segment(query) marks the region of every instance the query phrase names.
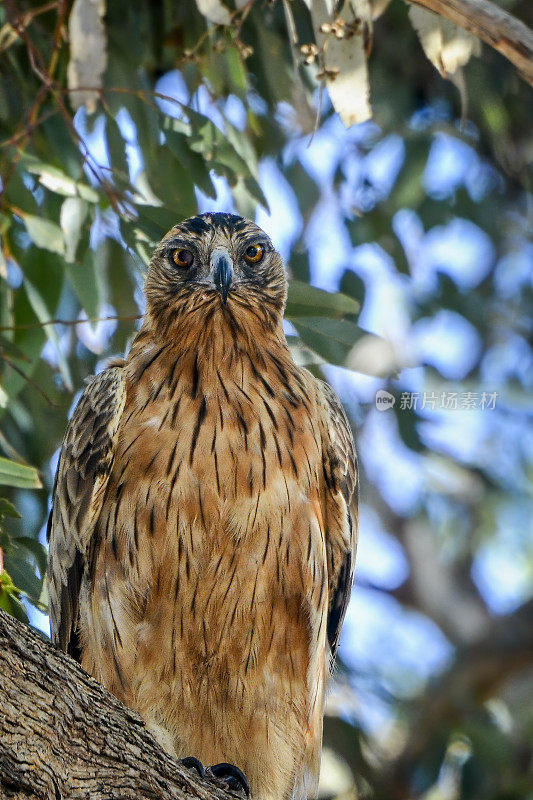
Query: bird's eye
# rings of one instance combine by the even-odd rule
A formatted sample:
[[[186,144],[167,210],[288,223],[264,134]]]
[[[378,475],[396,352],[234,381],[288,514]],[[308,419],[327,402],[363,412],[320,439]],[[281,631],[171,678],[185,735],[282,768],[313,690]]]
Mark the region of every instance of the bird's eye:
[[[191,250],[185,249],[176,249],[171,252],[171,258],[175,265],[183,269],[188,268],[193,264],[194,260],[194,255]]]
[[[264,249],[263,245],[259,244],[255,244],[248,247],[244,255],[246,261],[250,264],[255,264],[262,260],[264,253]]]

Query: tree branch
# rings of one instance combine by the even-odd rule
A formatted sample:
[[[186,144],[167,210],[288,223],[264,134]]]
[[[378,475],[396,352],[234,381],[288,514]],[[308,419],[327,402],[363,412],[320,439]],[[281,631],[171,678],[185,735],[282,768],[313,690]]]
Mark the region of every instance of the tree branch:
[[[522,78],[533,86],[533,31],[523,22],[487,0],[408,0],[414,4],[434,12],[450,20],[496,49],[514,64]]]
[[[0,800],[41,800],[45,797],[60,800],[170,800],[227,800],[232,796],[202,780],[162,750],[148,731],[139,715],[127,708],[86,673],[69,657],[55,648],[42,636],[0,610]]]

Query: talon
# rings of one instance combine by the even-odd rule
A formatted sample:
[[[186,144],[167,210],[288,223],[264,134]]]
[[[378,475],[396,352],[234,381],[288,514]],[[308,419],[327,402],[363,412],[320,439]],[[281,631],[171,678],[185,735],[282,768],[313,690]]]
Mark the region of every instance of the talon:
[[[208,768],[211,773],[217,778],[226,784],[228,790],[245,798],[250,798],[250,789],[248,781],[243,772],[235,765],[227,763],[219,763]]]
[[[196,757],[191,756],[181,759],[179,763],[187,769],[194,769],[199,773],[200,778],[205,779],[207,778],[205,767],[203,765]]]

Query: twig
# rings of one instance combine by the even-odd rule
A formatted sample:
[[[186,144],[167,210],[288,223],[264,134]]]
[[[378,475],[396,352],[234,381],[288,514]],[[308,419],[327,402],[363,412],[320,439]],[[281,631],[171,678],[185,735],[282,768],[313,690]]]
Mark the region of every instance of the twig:
[[[134,321],[142,318],[143,314],[128,316],[111,316],[71,320],[57,319],[52,319],[41,322],[30,323],[11,326],[0,326],[0,332],[32,329],[39,328],[50,325],[56,325],[75,326],[88,323],[97,323],[101,321],[108,321],[112,320],[125,321]]]
[[[13,0],[6,0],[7,9],[13,20],[11,24],[25,44],[31,68],[42,84],[29,114],[23,135],[17,138],[22,139],[19,148],[19,152],[15,153],[3,182],[4,193],[29,138],[36,125],[38,112],[47,94],[51,95],[56,104],[54,111],[59,111],[63,117],[73,139],[81,150],[84,162],[107,196],[113,209],[120,214],[120,194],[102,175],[104,168],[93,158],[87,145],[76,129],[70,114],[64,103],[61,88],[53,79],[61,46],[63,28],[68,8],[67,0],[60,0],[57,5],[58,11],[54,34],[53,46],[48,68],[41,52],[32,40],[22,22],[16,13],[16,6]]]
[[[29,376],[25,374],[23,370],[16,364],[4,353],[0,354],[0,359],[4,361],[8,365],[18,374],[31,386],[38,391],[48,404],[53,407],[57,407],[57,404],[51,400],[44,390],[40,387],[38,383]]]
[[[32,123],[29,123],[21,130],[8,139],[0,143],[0,149],[13,145],[22,139],[29,138],[35,129],[52,116],[58,113],[59,109],[55,108],[50,109]]]
[[[41,52],[35,46],[30,37],[24,24],[25,17],[18,18],[16,14],[17,9],[13,0],[6,0],[7,11],[12,17],[11,25],[13,29],[25,43],[28,55],[32,69],[42,82],[41,86],[27,118],[27,123],[22,137],[21,152],[37,124],[39,111],[53,81],[53,75],[47,72]],[[3,178],[3,196],[21,156],[20,152],[15,154],[9,166],[7,173]],[[54,50],[51,63],[55,69],[55,52],[58,47],[58,28],[57,26],[54,38]],[[66,12],[66,3],[62,0],[58,7],[58,18],[62,18]],[[26,24],[30,24],[31,19]]]
[[[57,0],[52,1],[34,10],[25,12],[16,22],[24,26],[26,29],[36,17],[53,9],[59,5]],[[14,25],[7,21],[0,31],[0,41],[7,40],[5,44],[4,43],[0,44],[0,53],[4,52],[20,37]],[[11,32],[10,36],[4,31],[9,31],[10,28]]]

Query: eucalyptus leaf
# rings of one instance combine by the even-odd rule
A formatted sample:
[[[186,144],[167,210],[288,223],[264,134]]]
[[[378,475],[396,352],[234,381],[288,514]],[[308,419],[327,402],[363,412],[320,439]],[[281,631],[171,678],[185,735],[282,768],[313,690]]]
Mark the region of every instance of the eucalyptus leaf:
[[[106,136],[109,156],[115,176],[120,178],[124,182],[129,183],[129,170],[126,152],[126,144],[118,124],[112,116],[106,115]]]
[[[42,484],[40,480],[38,472],[34,467],[16,462],[0,456],[0,485],[5,485],[20,488],[29,489],[42,488]]]
[[[14,505],[14,504],[9,501],[5,498],[0,498],[0,518],[7,516],[14,518],[20,518],[21,516]]]
[[[189,143],[185,134],[168,128],[165,133],[166,141],[169,147],[183,166],[190,171],[191,177],[195,184],[206,194],[212,198],[216,198],[216,192],[209,173],[209,169],[201,155],[190,149]]]
[[[65,243],[65,262],[70,263],[75,261],[77,248],[81,233],[83,223],[87,214],[87,205],[81,198],[75,197],[68,197],[62,204],[60,216],[60,224],[63,232]]]
[[[57,353],[60,371],[68,389],[72,391],[72,379],[68,362],[62,350],[58,334],[53,324],[44,324],[45,335],[53,344]],[[25,288],[30,302],[39,320],[43,323],[49,323],[50,319],[50,313],[38,288],[34,285],[26,277],[25,282]]]
[[[28,536],[18,536],[12,538],[12,542],[17,548],[21,548],[26,550],[34,556],[42,578],[45,575],[47,567],[47,550],[39,541]]]
[[[13,310],[16,321],[20,327],[13,332],[15,337],[15,346],[25,356],[18,363],[12,355],[8,357],[16,362],[12,365],[6,361],[2,379],[2,389],[10,400],[10,410],[17,395],[27,384],[26,376],[32,376],[37,366],[42,347],[46,340],[46,335],[43,327],[33,327],[36,318],[28,298],[27,291],[17,291],[14,299]]]
[[[286,315],[292,319],[300,317],[319,316],[342,318],[346,315],[357,315],[360,310],[360,304],[353,298],[339,292],[331,293],[298,280],[291,280],[289,286]]]
[[[235,184],[239,177],[250,179],[254,195],[258,201],[266,205],[266,201],[256,178],[257,170],[255,163],[255,159],[248,163],[227,136],[207,117],[189,108],[186,112],[192,127],[191,142],[191,149],[203,155],[206,161],[212,165],[216,172],[226,177],[231,185]]]
[[[4,335],[0,333],[0,353],[4,353],[10,357],[16,359],[31,363],[31,359],[15,344],[11,341]]]
[[[22,217],[24,224],[32,240],[37,246],[58,254],[63,255],[65,251],[65,244],[62,231],[60,227],[54,223],[46,219],[29,214],[24,214]]]
[[[16,546],[12,550],[7,551],[4,555],[5,568],[19,592],[25,595],[32,601],[38,601],[41,593],[41,589],[42,579],[38,578],[33,569],[28,569],[27,556],[23,549]]]
[[[348,355],[356,341],[366,333],[353,322],[343,319],[333,319],[318,316],[298,317],[291,318],[289,315],[302,339],[310,348],[331,363],[344,366]]]
[[[4,571],[0,576],[0,608],[7,613],[27,624],[29,621],[27,613],[23,605],[18,597],[19,591],[9,577],[8,573]]]
[[[104,276],[100,276],[98,270],[97,253],[89,248],[86,252],[82,262],[69,264],[66,271],[67,277],[74,289],[82,307],[85,311],[89,319],[97,318],[104,299],[102,289],[102,285],[104,281]]]
[[[367,332],[349,319],[337,319],[329,317],[296,317],[289,317],[295,326],[303,342],[312,350],[327,362],[336,365],[346,367],[365,374],[377,376],[397,375],[399,365],[394,361],[390,343],[384,338]],[[357,348],[360,344],[365,347],[360,358]]]
[[[69,197],[78,197],[92,203],[97,203],[99,199],[98,192],[94,189],[81,181],[77,181],[68,175],[61,169],[51,164],[44,163],[40,159],[30,154],[26,153],[22,156],[21,161],[30,174],[38,174],[40,183],[52,192]]]

